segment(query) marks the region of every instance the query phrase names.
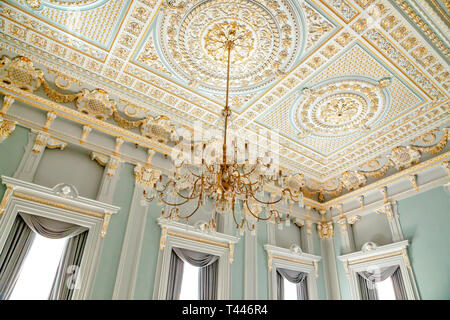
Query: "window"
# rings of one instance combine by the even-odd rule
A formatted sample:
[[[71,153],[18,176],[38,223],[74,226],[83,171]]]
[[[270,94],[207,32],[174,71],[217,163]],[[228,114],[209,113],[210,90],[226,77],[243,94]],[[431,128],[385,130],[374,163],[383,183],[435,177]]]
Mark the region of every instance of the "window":
[[[298,299],[297,294],[297,284],[291,282],[284,278],[283,277],[284,287],[284,300],[296,300]]]
[[[378,300],[396,300],[396,298],[392,280],[392,276],[383,281],[375,283],[375,287],[377,294]]]
[[[184,263],[183,268],[183,275],[180,296],[180,300],[199,300],[199,267],[196,267],[188,263]]]
[[[10,300],[44,300],[48,299],[62,254],[67,243],[67,239],[50,239],[35,233],[35,238],[28,253],[16,284],[11,295]]]

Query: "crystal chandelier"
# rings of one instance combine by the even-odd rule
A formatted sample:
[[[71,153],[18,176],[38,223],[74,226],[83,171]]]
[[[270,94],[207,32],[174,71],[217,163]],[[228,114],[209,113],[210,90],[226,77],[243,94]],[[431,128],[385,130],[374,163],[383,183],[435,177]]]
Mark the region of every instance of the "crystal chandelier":
[[[143,191],[145,200],[151,201],[156,197],[159,205],[163,205],[162,216],[169,219],[180,220],[187,220],[198,212],[199,208],[211,201],[215,204],[215,208],[208,226],[212,230],[216,229],[217,214],[232,216],[235,226],[242,234],[245,228],[254,234],[256,229],[255,223],[260,220],[271,221],[280,225],[284,221],[288,226],[294,203],[303,207],[303,195],[301,191],[301,182],[291,180],[283,175],[282,171],[277,169],[267,152],[265,156],[256,158],[255,164],[250,164],[248,159],[241,164],[237,159],[237,154],[242,152],[246,155],[248,151],[248,144],[240,151],[235,140],[231,142],[234,150],[227,155],[228,122],[232,112],[229,105],[230,71],[231,63],[245,59],[245,55],[252,50],[253,42],[252,36],[246,27],[235,22],[223,22],[212,27],[205,37],[205,49],[215,60],[227,65],[225,105],[222,114],[224,121],[223,140],[221,144],[222,153],[214,163],[208,163],[203,156],[207,144],[203,142],[201,148],[202,156],[201,165],[194,165],[178,159],[173,159],[174,175],[165,179],[161,176],[152,189]],[[282,195],[273,196],[266,202],[264,190],[277,185]],[[282,203],[289,208],[289,212],[284,216],[274,207],[278,203]],[[182,213],[180,209],[189,203],[193,203],[187,213]]]

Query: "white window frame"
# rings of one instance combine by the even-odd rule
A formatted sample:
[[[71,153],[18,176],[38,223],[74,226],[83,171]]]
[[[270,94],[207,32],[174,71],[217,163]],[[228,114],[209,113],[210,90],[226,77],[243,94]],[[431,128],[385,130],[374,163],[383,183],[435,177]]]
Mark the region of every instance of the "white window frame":
[[[375,267],[381,268],[399,265],[408,300],[415,300],[420,299],[413,273],[409,260],[408,254],[406,249],[408,245],[408,240],[405,240],[378,247],[375,249],[365,252],[361,251],[339,256],[338,259],[342,261],[344,265],[349,283],[351,296],[353,300],[362,300],[358,276],[358,272],[371,270]]]
[[[157,271],[156,269],[153,299],[158,300],[165,300],[167,291],[171,253],[173,247],[192,250],[219,256],[217,299],[222,300],[230,299],[231,287],[231,265],[233,261],[234,251],[234,247],[240,238],[214,231],[200,228],[162,218],[158,218],[158,223],[161,228],[161,232],[160,249],[158,254]]]
[[[301,252],[301,250],[294,252],[288,249],[266,244],[264,247],[268,255],[268,267],[269,289],[269,300],[277,300],[277,269],[280,268],[308,273],[307,274],[307,282],[308,300],[318,300],[317,277],[318,279],[318,264],[321,259],[321,257]]]
[[[38,216],[74,224],[88,228],[88,234],[80,267],[77,282],[80,286],[79,289],[75,289],[73,293],[72,300],[79,300],[90,299],[95,275],[97,271],[102,246],[102,242],[107,230],[110,216],[117,213],[121,208],[78,196],[78,193],[74,187],[70,185],[72,196],[64,197],[58,193],[58,188],[49,188],[9,177],[2,176],[2,182],[7,185],[7,189],[0,204],[0,252],[2,251],[17,215],[21,213]]]

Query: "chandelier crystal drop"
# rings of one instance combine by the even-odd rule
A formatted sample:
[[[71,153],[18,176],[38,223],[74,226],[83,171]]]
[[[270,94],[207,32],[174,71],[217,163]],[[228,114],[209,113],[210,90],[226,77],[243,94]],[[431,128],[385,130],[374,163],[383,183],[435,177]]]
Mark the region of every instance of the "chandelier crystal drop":
[[[263,157],[257,157],[255,163],[248,161],[250,152],[248,141],[241,147],[236,138],[228,141],[228,126],[231,114],[231,109],[229,105],[230,67],[232,62],[243,60],[247,52],[252,49],[253,41],[251,32],[247,32],[245,25],[225,21],[214,27],[204,38],[206,50],[219,62],[226,62],[227,73],[225,105],[222,114],[224,123],[223,136],[223,141],[213,141],[222,150],[209,159],[205,157],[206,149],[210,146],[202,141],[201,148],[201,165],[192,164],[181,157],[172,157],[174,169],[173,175],[166,178],[160,177],[151,190],[144,190],[144,200],[151,201],[157,197],[158,204],[163,206],[162,217],[175,220],[187,220],[197,213],[202,206],[214,205],[213,213],[209,223],[209,229],[216,230],[217,214],[225,216],[231,215],[235,225],[241,234],[247,229],[254,235],[256,230],[256,222],[262,220],[271,221],[280,225],[284,222],[289,225],[294,203],[303,208],[303,195],[301,191],[302,183],[294,182],[284,175],[282,171],[278,170],[271,155],[267,150]],[[289,208],[289,213],[284,216],[274,207],[278,202]],[[264,190],[277,191],[282,194],[267,199]],[[231,150],[226,149],[231,141]]]

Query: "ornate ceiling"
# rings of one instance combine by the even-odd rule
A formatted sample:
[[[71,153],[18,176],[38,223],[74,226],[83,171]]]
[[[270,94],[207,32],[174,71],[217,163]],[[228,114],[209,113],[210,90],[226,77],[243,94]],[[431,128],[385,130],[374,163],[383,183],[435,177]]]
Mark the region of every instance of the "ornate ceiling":
[[[389,0],[134,0],[5,0],[0,5],[0,44],[4,52],[27,57],[44,71],[45,78],[55,82],[58,74],[75,81],[77,88],[98,88],[109,95],[117,101],[117,109],[132,119],[140,120],[148,114],[168,116],[175,123],[190,127],[197,121],[208,127],[221,127],[220,113],[224,102],[226,65],[219,45],[220,30],[234,24],[239,41],[232,56],[231,81],[231,106],[234,112],[231,127],[251,141],[264,144],[268,133],[277,144],[275,150],[279,153],[281,165],[294,173],[304,173],[309,191],[336,197],[343,189],[352,190],[391,168],[399,170],[398,159],[411,159],[410,164],[421,158],[413,151],[434,154],[444,149],[448,134],[443,128],[448,120],[450,80],[449,62],[449,1]],[[431,149],[440,143],[441,149]]]

